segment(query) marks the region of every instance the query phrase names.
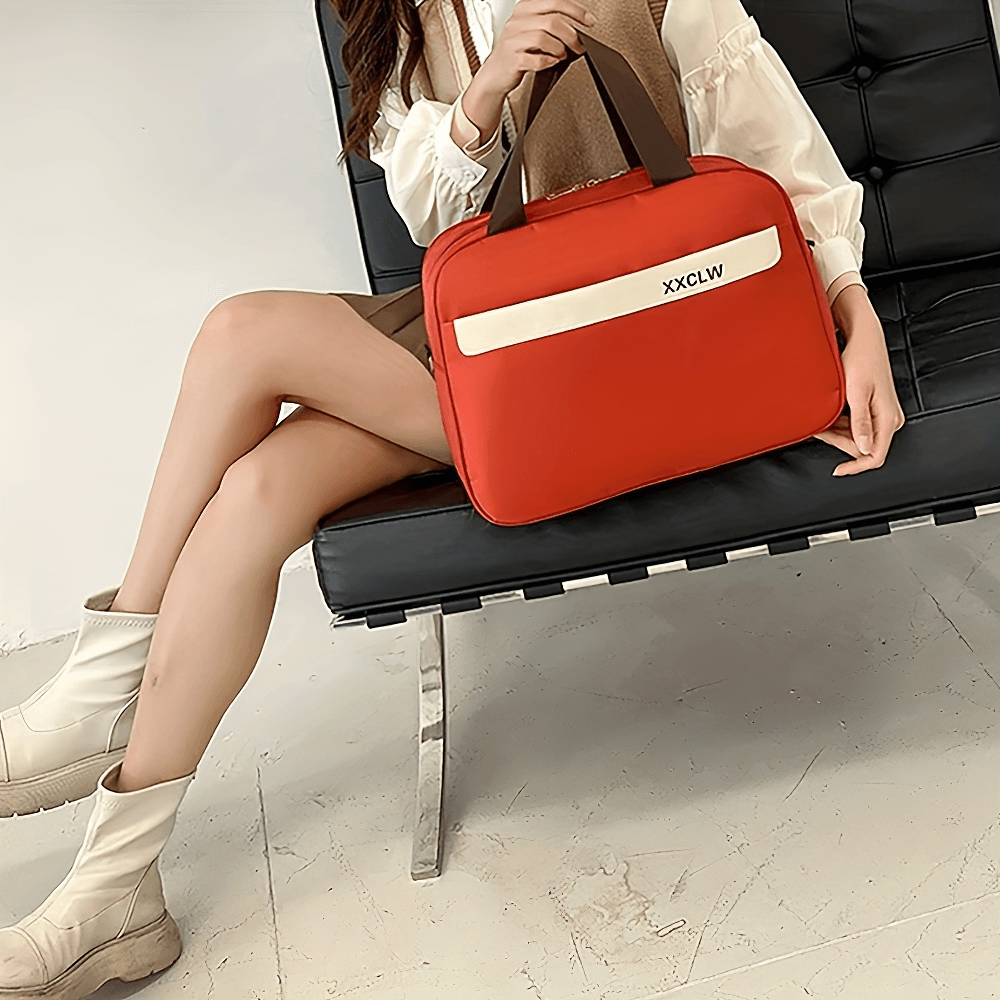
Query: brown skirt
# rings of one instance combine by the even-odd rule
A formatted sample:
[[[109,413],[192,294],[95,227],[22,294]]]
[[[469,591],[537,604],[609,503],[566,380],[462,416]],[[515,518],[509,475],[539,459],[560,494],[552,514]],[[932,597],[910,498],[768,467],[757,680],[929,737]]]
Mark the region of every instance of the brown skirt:
[[[433,367],[424,320],[422,284],[418,283],[393,292],[375,295],[356,293],[336,293],[364,319],[381,332],[415,355],[428,371],[433,375]]]

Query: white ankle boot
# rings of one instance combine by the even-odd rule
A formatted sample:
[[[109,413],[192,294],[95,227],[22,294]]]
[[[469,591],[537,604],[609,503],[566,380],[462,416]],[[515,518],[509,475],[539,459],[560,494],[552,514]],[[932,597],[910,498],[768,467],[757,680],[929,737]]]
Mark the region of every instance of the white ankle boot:
[[[112,764],[122,760],[130,734],[140,685],[157,615],[108,611],[118,587],[90,596],[84,603],[79,631],[70,657],[57,674],[20,705],[0,713],[0,817],[21,815],[55,807],[94,793],[99,776]]]
[[[68,875],[40,906],[14,926],[0,929],[0,999],[5,1000],[79,1000],[115,978],[128,982],[147,976],[172,964],[182,952],[177,924],[166,910],[157,860],[174,826],[177,810],[194,774],[130,792],[109,791],[107,783],[117,777],[121,764],[116,762],[99,779],[95,804],[82,846]]]

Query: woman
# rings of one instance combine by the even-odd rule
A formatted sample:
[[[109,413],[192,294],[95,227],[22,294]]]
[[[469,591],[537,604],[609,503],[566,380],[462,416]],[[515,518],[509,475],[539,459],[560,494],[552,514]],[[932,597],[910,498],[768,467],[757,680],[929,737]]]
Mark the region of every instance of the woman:
[[[70,873],[34,912],[0,933],[0,996],[81,998],[112,978],[136,980],[171,965],[181,952],[178,931],[165,906],[157,864],[184,794],[220,719],[256,665],[273,613],[280,568],[289,554],[310,540],[318,519],[338,507],[407,476],[453,465],[442,423],[419,311],[419,285],[383,297],[261,290],[224,300],[210,312],[193,344],[133,556],[121,586],[87,598],[75,647],[60,672],[21,705],[0,714],[0,815],[24,814],[98,792],[84,840]],[[664,55],[683,81],[684,110],[695,151],[740,155],[774,172],[793,197],[847,344],[844,354],[851,414],[820,437],[852,456],[834,472],[849,475],[880,466],[903,417],[894,391],[883,333],[860,280],[860,198],[781,65],[737,0],[670,0],[660,31]],[[479,211],[509,143],[508,97],[534,72],[583,50],[576,31],[598,30],[587,8],[636,15],[648,0],[492,0],[469,0],[462,9],[490,42],[489,55],[456,99],[446,103],[408,91],[424,36],[413,0],[341,0],[339,11],[347,30],[342,59],[354,86],[345,149],[369,155],[385,168],[389,193],[414,238],[426,245],[444,228]],[[300,406],[276,427],[282,401]],[[404,54],[400,86],[390,80]],[[485,7],[496,23],[475,20]],[[403,52],[400,26],[412,40]]]

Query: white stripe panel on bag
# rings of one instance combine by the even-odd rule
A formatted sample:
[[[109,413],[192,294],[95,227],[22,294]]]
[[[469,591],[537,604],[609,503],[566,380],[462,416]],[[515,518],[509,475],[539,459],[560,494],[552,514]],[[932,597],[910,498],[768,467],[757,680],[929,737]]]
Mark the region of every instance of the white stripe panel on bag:
[[[693,254],[591,285],[478,313],[456,318],[454,326],[458,347],[464,355],[471,356],[590,325],[712,290],[765,271],[777,264],[781,257],[781,246],[777,226]]]

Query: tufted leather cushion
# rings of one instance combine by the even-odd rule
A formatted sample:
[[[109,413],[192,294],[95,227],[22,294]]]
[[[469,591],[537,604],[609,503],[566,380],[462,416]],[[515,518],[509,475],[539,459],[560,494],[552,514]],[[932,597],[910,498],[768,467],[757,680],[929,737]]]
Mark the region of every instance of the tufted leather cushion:
[[[884,326],[899,397],[907,417],[883,468],[841,480],[829,476],[844,454],[814,439],[742,462],[639,490],[564,517],[516,528],[492,526],[474,511],[454,470],[411,478],[333,512],[320,523],[314,537],[314,555],[326,603],[346,615],[387,612],[370,623],[400,620],[401,609],[444,601],[445,611],[475,606],[479,595],[523,587],[529,596],[560,592],[559,580],[610,571],[612,582],[644,576],[646,565],[684,558],[692,568],[726,562],[725,551],[766,542],[777,552],[804,546],[807,535],[849,528],[855,536],[887,530],[888,520],[1000,501],[1000,64],[986,0],[742,0],[793,74],[851,176],[865,184],[865,273],[873,302]],[[424,249],[415,246],[388,200],[381,169],[350,156],[349,175],[373,294],[419,282]],[[337,55],[343,33],[326,0],[317,1],[340,122],[349,114],[349,88]]]
[[[890,352],[897,392],[906,416],[928,415],[955,407],[992,399],[1000,395],[1000,263],[976,266],[963,265],[928,276],[886,283],[874,283],[870,295],[883,324]],[[1000,443],[998,439],[998,461],[1000,465]]]

